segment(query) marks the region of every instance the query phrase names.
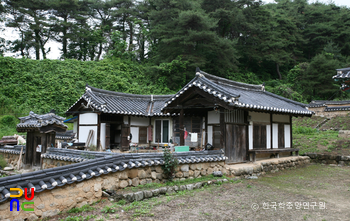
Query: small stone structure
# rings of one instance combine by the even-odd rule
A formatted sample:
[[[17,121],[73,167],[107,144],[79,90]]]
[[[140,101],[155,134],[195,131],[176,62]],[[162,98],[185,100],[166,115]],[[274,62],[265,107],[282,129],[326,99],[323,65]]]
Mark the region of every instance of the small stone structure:
[[[313,163],[333,164],[338,165],[345,165],[349,166],[350,164],[350,156],[333,155],[327,154],[308,153],[304,154],[309,157]]]

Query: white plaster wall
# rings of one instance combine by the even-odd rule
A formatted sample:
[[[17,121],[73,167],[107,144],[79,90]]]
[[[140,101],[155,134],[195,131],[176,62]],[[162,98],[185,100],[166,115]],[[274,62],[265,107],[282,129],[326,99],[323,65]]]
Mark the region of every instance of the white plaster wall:
[[[102,149],[106,149],[105,143],[106,139],[106,123],[101,123],[100,134],[100,143],[102,147]]]
[[[270,130],[271,126],[270,125],[266,125],[266,137],[267,135],[266,140],[266,145],[267,149],[271,149],[271,128]]]
[[[78,121],[74,121],[73,124],[73,133],[77,133],[78,125]]]
[[[207,131],[208,137],[208,144],[209,142],[212,146],[213,144],[213,126],[208,126],[208,133]]]
[[[80,125],[85,124],[97,124],[98,122],[98,114],[96,113],[83,113],[85,114],[80,114],[79,117],[79,123]]]
[[[290,125],[284,125],[284,132],[285,144],[285,148],[291,148],[291,147],[290,143],[291,144],[290,129]]]
[[[274,122],[273,127],[273,148],[278,148],[278,124],[275,124]]]
[[[253,125],[249,125],[248,127],[248,131],[249,143],[249,149],[253,149]]]
[[[212,111],[208,111],[208,124],[219,124],[220,122],[220,113],[218,112]]]
[[[97,126],[80,126],[79,129],[79,142],[86,142],[86,140],[88,136],[89,130],[93,130],[94,131],[93,136],[92,143],[93,145],[97,145]]]
[[[130,127],[130,133],[132,134],[132,138],[131,142],[134,143],[138,143],[139,141],[139,127]]]
[[[251,121],[256,122],[265,122],[269,123],[270,121],[270,114],[264,113],[253,112],[249,112],[249,116],[251,116]]]
[[[128,120],[128,116],[123,116],[123,120],[124,124],[128,124],[129,123]]]
[[[138,126],[148,126],[149,124],[149,118],[139,117],[131,117],[130,122],[131,120],[131,125]]]
[[[272,122],[278,122],[287,123],[291,123],[289,122],[290,120],[290,116],[288,115],[279,115],[273,114],[272,120],[274,121]]]

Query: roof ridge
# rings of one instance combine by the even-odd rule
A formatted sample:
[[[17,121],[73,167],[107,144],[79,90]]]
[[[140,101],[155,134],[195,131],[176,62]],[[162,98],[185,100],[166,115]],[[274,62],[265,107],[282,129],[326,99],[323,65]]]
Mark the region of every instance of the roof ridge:
[[[225,83],[231,86],[235,86],[248,89],[254,89],[259,91],[263,91],[263,86],[261,85],[257,85],[244,83],[231,80],[224,78],[209,74],[201,70],[200,69],[200,73],[204,75],[203,76],[209,79],[210,80],[216,80],[221,82],[213,82],[216,83]]]
[[[153,95],[153,99],[158,98],[166,98],[174,96],[174,94],[162,95],[156,95],[152,94],[150,95],[134,94],[119,92],[106,90],[90,86],[91,85],[86,85],[86,89],[91,89],[91,91],[96,92],[101,94],[105,94],[109,95],[118,96],[137,98],[145,99],[143,98],[151,99]]]

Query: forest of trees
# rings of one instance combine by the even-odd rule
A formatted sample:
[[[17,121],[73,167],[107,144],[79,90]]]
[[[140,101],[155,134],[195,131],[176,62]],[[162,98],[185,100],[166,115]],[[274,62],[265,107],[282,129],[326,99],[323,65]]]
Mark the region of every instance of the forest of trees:
[[[350,99],[347,94],[339,90],[340,85],[333,82],[332,76],[336,74],[335,69],[350,66],[350,9],[346,7],[339,7],[333,4],[309,3],[305,0],[278,0],[273,4],[264,4],[260,1],[248,0],[110,0],[3,0],[0,6],[0,20],[5,23],[5,28],[15,28],[19,33],[18,39],[0,39],[0,54],[7,52],[18,53],[23,59],[45,59],[50,50],[47,42],[54,41],[60,43],[61,61],[73,59],[83,62],[93,62],[110,65],[115,61],[119,64],[125,62],[134,69],[142,69],[141,74],[163,92],[175,92],[193,78],[196,66],[211,74],[243,82],[258,84],[265,83],[267,90],[301,102],[308,102],[314,99]],[[136,90],[142,93],[154,93],[148,90]],[[0,79],[9,74],[2,72]],[[8,59],[0,65],[8,64]],[[13,95],[8,94],[6,100]],[[94,74],[99,74],[98,69]]]

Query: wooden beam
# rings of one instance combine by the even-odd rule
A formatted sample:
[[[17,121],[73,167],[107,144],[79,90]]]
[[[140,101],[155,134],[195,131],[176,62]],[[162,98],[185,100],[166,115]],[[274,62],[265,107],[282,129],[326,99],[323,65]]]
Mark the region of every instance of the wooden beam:
[[[220,107],[219,109],[220,113],[220,133],[221,131],[220,136],[220,144],[221,148],[225,148],[225,126],[224,113],[225,109]]]
[[[184,111],[182,108],[180,111],[179,123],[180,133],[180,146],[184,146]]]
[[[208,131],[208,112],[206,112],[205,119],[205,142],[204,147],[208,142],[208,134],[209,136]]]
[[[101,117],[100,113],[99,112],[97,116],[98,116],[97,131],[97,148],[95,149],[100,150],[100,146],[101,140],[100,142],[101,128]]]
[[[273,126],[272,123],[273,125],[272,121],[273,117],[271,112],[270,115],[270,149],[273,149]]]
[[[292,116],[290,116],[290,148],[293,148],[293,143],[292,128]]]

